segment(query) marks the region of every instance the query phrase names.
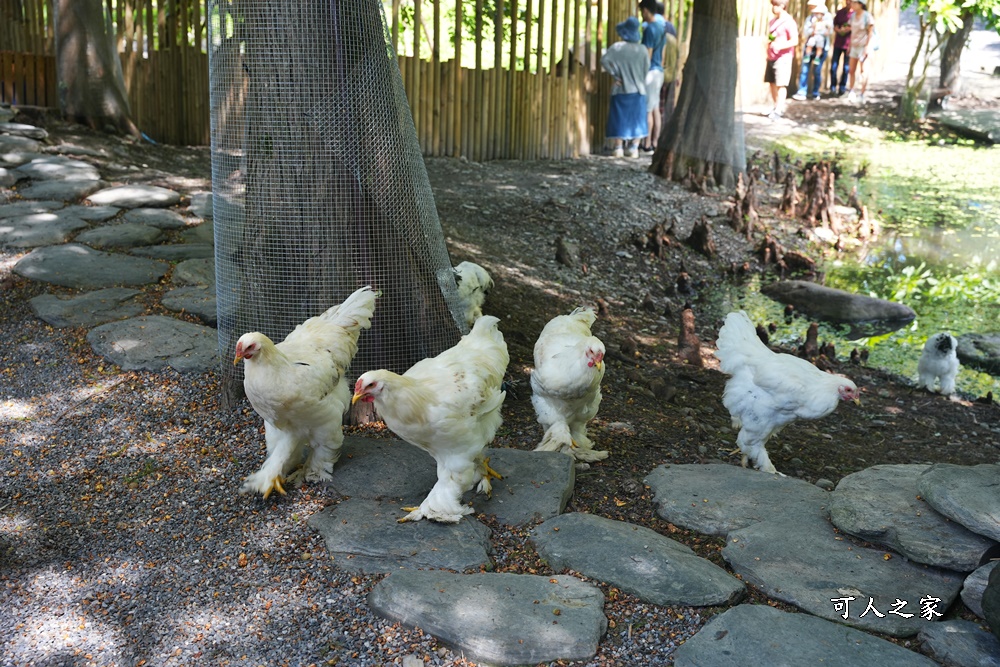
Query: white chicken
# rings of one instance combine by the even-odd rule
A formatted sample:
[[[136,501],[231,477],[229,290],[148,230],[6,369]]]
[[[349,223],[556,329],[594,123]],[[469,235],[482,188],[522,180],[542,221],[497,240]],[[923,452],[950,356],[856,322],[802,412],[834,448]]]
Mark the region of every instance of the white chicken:
[[[369,328],[377,295],[369,286],[354,292],[342,303],[300,324],[279,343],[275,344],[264,334],[257,332],[243,334],[236,344],[234,364],[244,360],[244,388],[251,405],[264,420],[267,457],[261,469],[246,478],[239,492],[259,492],[266,498],[275,490],[284,495],[285,476],[302,463],[308,451],[306,463],[286,481],[294,481],[302,477],[310,481],[328,480],[339,457],[343,441],[342,423],[343,415],[350,404],[350,391],[344,374],[357,351],[357,341],[361,330]]]
[[[734,428],[739,428],[737,443],[742,454],[742,465],[746,467],[748,460],[760,471],[777,473],[765,449],[766,441],[787,424],[798,419],[819,419],[833,412],[841,400],[860,403],[858,390],[854,382],[845,377],[824,372],[799,357],[772,352],[759,340],[753,323],[744,311],[729,313],[719,333],[715,355],[719,358],[721,371],[731,376],[724,388],[723,403],[730,413]]]
[[[596,416],[602,398],[601,385],[605,370],[604,361],[605,347],[601,340],[591,334],[591,326],[597,317],[591,308],[578,308],[571,313],[555,317],[545,325],[534,346],[534,368],[531,374],[532,401],[539,423],[547,430],[535,451],[560,451],[569,454],[579,461],[590,462],[607,458],[609,452],[596,450],[586,431],[587,423]]]
[[[406,441],[431,455],[437,463],[437,482],[419,506],[403,508],[410,513],[399,521],[415,521],[425,518],[444,523],[457,523],[474,509],[461,503],[461,496],[478,482],[478,491],[489,495],[492,489],[491,478],[502,478],[489,465],[482,451],[492,440],[502,421],[501,408],[506,395],[501,386],[509,358],[506,343],[498,328],[499,318],[484,315],[476,321],[471,331],[454,346],[435,357],[422,360],[401,375],[383,369],[365,372],[357,379],[352,403],[359,400],[372,402],[389,429]]]
[[[949,395],[955,393],[955,382],[959,367],[959,361],[957,355],[957,340],[951,335],[947,333],[939,333],[928,338],[923,349],[921,357],[918,363],[918,388],[924,388],[933,392],[936,380],[940,382],[940,394]]]
[[[495,284],[488,272],[481,266],[472,262],[464,261],[453,268],[459,296],[463,305],[463,312],[466,324],[471,327],[478,318],[482,316],[482,307],[489,292]]]

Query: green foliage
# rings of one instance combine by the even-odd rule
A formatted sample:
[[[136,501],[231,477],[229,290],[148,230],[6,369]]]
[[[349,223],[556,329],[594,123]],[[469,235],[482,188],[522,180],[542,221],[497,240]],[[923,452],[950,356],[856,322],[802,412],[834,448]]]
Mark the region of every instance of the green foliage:
[[[996,29],[1000,34],[1000,0],[903,0],[902,5],[903,9],[913,6],[921,17],[926,17],[935,30],[940,33],[955,32],[963,26],[962,15],[967,9],[971,8],[975,16],[983,20],[987,26]]]

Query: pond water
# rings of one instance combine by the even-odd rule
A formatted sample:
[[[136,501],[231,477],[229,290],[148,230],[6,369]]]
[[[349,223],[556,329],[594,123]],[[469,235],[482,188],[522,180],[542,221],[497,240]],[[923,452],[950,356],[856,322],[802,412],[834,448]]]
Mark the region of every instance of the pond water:
[[[854,174],[864,166],[865,176],[856,180],[851,176],[842,178],[837,190],[847,192],[855,182],[861,199],[882,222],[882,233],[875,243],[858,251],[828,256],[822,264],[826,285],[908,304],[918,317],[905,328],[882,335],[852,339],[847,327],[820,323],[820,341],[833,341],[842,360],[854,348],[868,348],[870,365],[888,369],[915,380],[917,363],[926,338],[942,330],[954,334],[1000,332],[1000,147],[985,147],[947,137],[935,137],[928,141],[904,141],[869,128],[859,130],[833,127],[823,136],[793,138],[777,147],[798,157],[838,159],[845,174]],[[797,318],[786,324],[782,306],[759,294],[759,281],[747,285],[726,287],[712,299],[720,307],[717,316],[736,306],[747,310],[755,320],[779,325],[771,340],[791,346],[803,339],[808,320]],[[1000,379],[963,366],[957,382],[959,390],[979,397],[990,391],[1000,398]]]

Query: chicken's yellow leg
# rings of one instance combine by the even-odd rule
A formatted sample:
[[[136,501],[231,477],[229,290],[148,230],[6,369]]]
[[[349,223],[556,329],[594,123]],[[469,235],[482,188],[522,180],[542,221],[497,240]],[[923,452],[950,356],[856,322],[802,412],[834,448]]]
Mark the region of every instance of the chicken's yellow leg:
[[[281,476],[277,476],[272,480],[271,484],[265,491],[263,495],[263,499],[267,499],[274,490],[278,491],[280,495],[287,495],[282,485],[283,479]]]

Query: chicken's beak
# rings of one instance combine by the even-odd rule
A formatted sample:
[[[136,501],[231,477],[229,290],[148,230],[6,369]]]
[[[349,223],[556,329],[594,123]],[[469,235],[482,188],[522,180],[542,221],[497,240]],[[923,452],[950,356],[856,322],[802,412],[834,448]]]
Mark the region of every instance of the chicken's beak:
[[[237,354],[234,360],[233,364],[236,365],[242,360],[242,356],[238,354]]]
[[[858,406],[862,405],[861,404],[861,400],[860,397],[856,397],[853,399],[853,403]]]
[[[599,361],[595,364],[595,368],[599,371],[603,369],[603,361]]]
[[[355,393],[352,397],[351,404],[353,405],[362,398],[363,398],[364,394],[359,393]]]

